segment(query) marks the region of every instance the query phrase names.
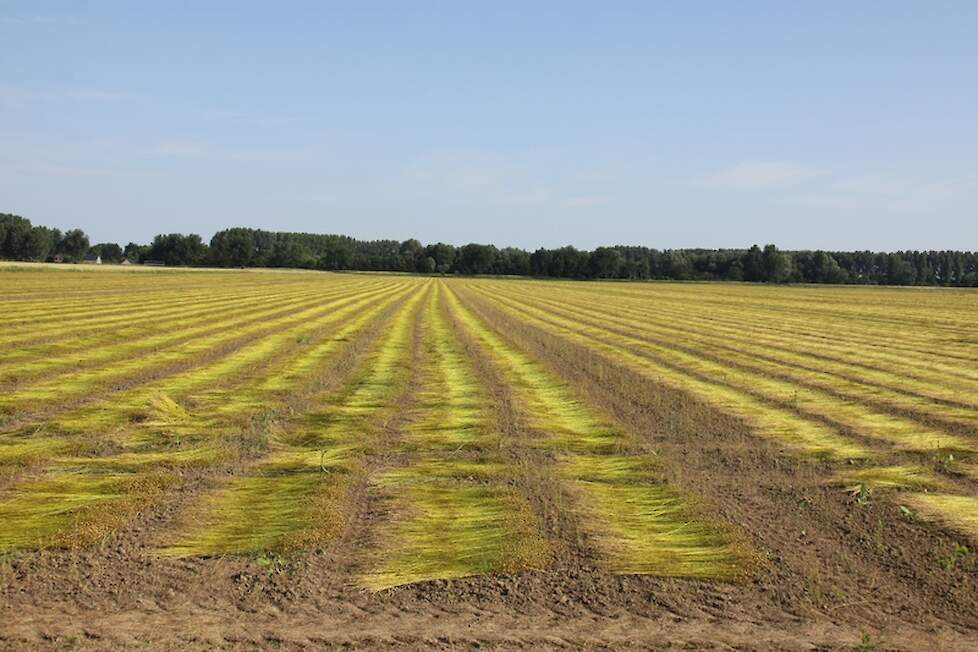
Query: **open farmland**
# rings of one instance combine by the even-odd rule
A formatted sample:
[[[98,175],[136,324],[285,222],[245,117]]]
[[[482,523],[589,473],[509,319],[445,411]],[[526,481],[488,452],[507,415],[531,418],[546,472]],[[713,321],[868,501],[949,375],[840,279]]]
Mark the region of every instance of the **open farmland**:
[[[489,648],[704,646],[745,649],[875,646],[978,650],[978,294],[971,291],[663,283],[558,282],[292,272],[57,269],[22,266],[0,272],[0,647],[300,647],[307,646]]]

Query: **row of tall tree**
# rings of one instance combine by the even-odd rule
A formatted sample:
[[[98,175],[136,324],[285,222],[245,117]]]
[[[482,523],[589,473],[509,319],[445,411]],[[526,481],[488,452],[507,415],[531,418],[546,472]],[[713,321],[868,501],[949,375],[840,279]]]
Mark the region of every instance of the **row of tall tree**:
[[[59,229],[42,226],[35,226],[27,219],[16,215],[0,213],[0,258],[15,260],[44,261],[59,256],[66,260],[77,262],[83,259],[90,249],[89,237],[81,229],[74,229],[62,233]]]
[[[104,262],[157,262],[172,266],[269,267],[480,275],[507,275],[581,279],[630,279],[725,280],[780,283],[784,282],[962,286],[978,287],[978,253],[955,251],[848,252],[844,251],[783,251],[772,245],[745,249],[684,249],[660,250],[637,246],[599,247],[589,252],[569,246],[528,252],[522,249],[472,243],[462,246],[439,243],[424,245],[416,239],[364,241],[341,235],[277,232],[246,228],[231,228],[216,233],[208,244],[197,234],[160,234],[146,245],[131,242],[124,247],[114,243],[91,244],[82,230],[61,231],[31,224],[28,219],[0,213],[0,258],[27,260],[49,260],[58,255],[68,261],[80,261],[87,253],[98,253]]]

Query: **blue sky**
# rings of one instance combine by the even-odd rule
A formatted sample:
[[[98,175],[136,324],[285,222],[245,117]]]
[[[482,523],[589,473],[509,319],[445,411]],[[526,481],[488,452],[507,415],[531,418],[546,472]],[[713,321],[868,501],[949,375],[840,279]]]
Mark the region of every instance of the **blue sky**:
[[[978,2],[646,2],[474,3],[12,2],[0,0],[0,209],[58,227],[82,226],[96,241],[146,241],[159,232],[196,232],[205,236],[232,225],[459,243],[474,241],[526,247],[628,243],[660,247],[737,247],[772,241],[785,248],[877,249],[978,247]]]

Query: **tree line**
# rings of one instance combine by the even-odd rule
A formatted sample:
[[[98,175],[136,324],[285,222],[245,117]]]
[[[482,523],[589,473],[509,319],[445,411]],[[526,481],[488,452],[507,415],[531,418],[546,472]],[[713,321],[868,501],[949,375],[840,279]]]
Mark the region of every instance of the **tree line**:
[[[150,244],[92,243],[80,228],[67,231],[32,225],[25,217],[0,213],[0,259],[38,261],[58,259],[77,263],[89,254],[99,254],[104,262],[160,263],[169,266],[270,267],[329,270],[390,271],[432,274],[505,275],[577,279],[604,279],[723,280],[780,283],[792,282],[815,283],[978,287],[978,253],[955,251],[784,251],[771,244],[743,249],[655,249],[642,246],[599,247],[590,251],[567,246],[554,249],[540,248],[532,252],[517,248],[472,243],[461,246],[439,243],[424,245],[417,240],[359,240],[342,235],[278,232],[247,228],[232,228],[219,231],[206,243],[198,234],[158,234]]]

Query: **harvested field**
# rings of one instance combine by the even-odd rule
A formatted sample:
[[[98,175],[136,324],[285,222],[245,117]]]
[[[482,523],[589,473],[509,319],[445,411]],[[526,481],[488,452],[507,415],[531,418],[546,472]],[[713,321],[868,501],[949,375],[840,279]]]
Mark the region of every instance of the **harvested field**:
[[[691,283],[563,282],[261,271],[81,270],[19,266],[0,271],[0,649],[232,648],[605,649],[978,649],[978,294],[967,291]]]

